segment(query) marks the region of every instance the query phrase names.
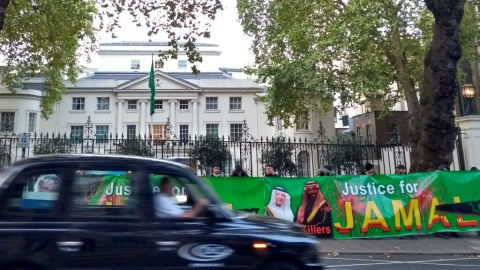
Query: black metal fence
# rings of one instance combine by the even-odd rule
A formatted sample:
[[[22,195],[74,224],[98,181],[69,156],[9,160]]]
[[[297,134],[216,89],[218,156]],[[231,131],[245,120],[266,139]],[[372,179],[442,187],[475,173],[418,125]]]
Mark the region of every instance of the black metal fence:
[[[361,172],[367,162],[372,163],[378,173],[394,173],[395,167],[401,164],[409,168],[410,164],[410,146],[402,143],[394,143],[381,145],[369,144],[352,139],[332,140],[312,140],[280,137],[255,139],[248,137],[233,141],[229,138],[211,138],[199,137],[184,139],[176,139],[158,140],[146,137],[127,138],[122,136],[96,136],[88,138],[71,137],[66,135],[35,134],[30,137],[27,145],[19,141],[19,136],[5,136],[0,139],[0,164],[5,166],[23,158],[42,154],[69,153],[120,154],[126,155],[149,156],[161,159],[178,158],[185,161],[195,168],[199,175],[209,175],[211,169],[214,164],[220,165],[224,175],[230,175],[235,166],[240,166],[251,176],[263,176],[265,164],[273,164],[279,175],[287,177],[292,176],[309,177],[316,176],[318,170],[328,164],[333,166],[334,174],[357,174]],[[456,149],[453,154],[454,160],[451,167],[455,170],[459,170],[459,156]]]

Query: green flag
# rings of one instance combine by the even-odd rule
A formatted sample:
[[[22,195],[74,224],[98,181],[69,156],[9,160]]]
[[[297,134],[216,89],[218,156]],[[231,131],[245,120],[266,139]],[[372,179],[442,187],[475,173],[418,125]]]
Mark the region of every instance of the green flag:
[[[155,111],[154,102],[155,104],[155,81],[154,66],[153,57],[152,60],[151,69],[150,73],[149,82],[149,87],[151,91],[150,108],[150,115],[153,115]]]

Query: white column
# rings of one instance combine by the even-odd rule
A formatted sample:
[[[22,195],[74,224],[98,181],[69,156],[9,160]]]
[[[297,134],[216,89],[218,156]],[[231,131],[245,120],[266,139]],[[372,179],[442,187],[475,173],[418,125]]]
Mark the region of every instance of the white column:
[[[126,101],[124,100],[118,100],[117,103],[117,116],[116,133],[120,138],[123,132],[123,103]]]
[[[191,100],[192,104],[193,104],[192,117],[193,120],[192,125],[192,139],[199,135],[198,124],[198,113],[199,115],[198,108],[198,100]]]
[[[480,115],[468,115],[470,116],[459,117],[455,119],[456,124],[461,128],[461,132],[463,149],[465,160],[466,170],[470,170],[471,167],[475,167],[480,168],[480,148],[476,146],[480,145]]]
[[[146,133],[146,128],[145,130],[146,124],[146,100],[140,100],[140,117],[139,134],[143,137]]]
[[[168,100],[168,101],[170,104],[170,123],[172,128],[171,132],[175,133],[176,135],[176,104],[177,100]]]

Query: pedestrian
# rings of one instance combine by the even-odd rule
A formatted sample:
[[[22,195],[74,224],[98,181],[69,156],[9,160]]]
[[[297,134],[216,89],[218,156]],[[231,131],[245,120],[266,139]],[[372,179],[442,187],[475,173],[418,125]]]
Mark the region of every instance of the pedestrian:
[[[437,172],[440,171],[450,171],[450,170],[449,166],[445,164],[442,164],[438,166]]]
[[[396,166],[395,170],[395,174],[407,175],[405,174],[407,174],[406,169],[406,167],[402,164],[400,164]]]
[[[278,177],[278,174],[275,173],[275,166],[274,168],[273,164],[267,164],[265,167],[265,176],[272,177]]]
[[[212,173],[209,175],[212,177],[220,177],[222,176],[221,171],[220,165],[216,164],[214,164],[212,168]]]
[[[333,167],[330,165],[325,165],[323,169],[318,170],[317,175],[320,176],[332,176],[334,175],[333,171]]]
[[[365,167],[365,171],[364,174],[366,175],[370,175],[370,176],[375,174],[375,169],[373,164],[371,163],[366,163]]]
[[[236,166],[231,175],[233,177],[247,177],[249,176],[245,170],[243,169],[241,165],[236,165]]]

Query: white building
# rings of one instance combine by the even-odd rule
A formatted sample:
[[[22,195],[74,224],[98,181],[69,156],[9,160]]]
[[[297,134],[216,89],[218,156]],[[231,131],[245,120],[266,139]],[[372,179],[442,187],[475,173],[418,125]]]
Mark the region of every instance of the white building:
[[[237,69],[221,69],[218,65],[221,54],[216,44],[198,44],[203,59],[202,63],[197,64],[200,74],[193,75],[185,53],[180,52],[177,59],[169,60],[162,66],[157,56],[159,51],[167,48],[165,42],[118,42],[100,44],[98,69],[93,72],[85,72],[75,85],[67,83],[67,91],[48,120],[40,119],[40,101],[44,85],[40,79],[31,79],[27,90],[19,89],[15,95],[4,89],[0,89],[1,134],[36,133],[63,134],[80,137],[84,135],[84,126],[89,115],[97,136],[106,134],[130,136],[148,134],[149,126],[153,125],[153,134],[155,138],[166,138],[168,124],[172,125],[170,132],[178,138],[193,138],[198,135],[217,134],[221,137],[237,138],[242,135],[245,122],[248,127],[248,133],[256,139],[280,135],[305,139],[309,141],[316,137],[319,124],[321,121],[328,137],[334,136],[333,113],[310,113],[307,121],[300,120],[291,128],[285,129],[277,125],[268,126],[264,103],[259,98],[266,90]],[[153,54],[155,69],[156,94],[154,103],[155,113],[150,117],[150,91],[148,84]]]

